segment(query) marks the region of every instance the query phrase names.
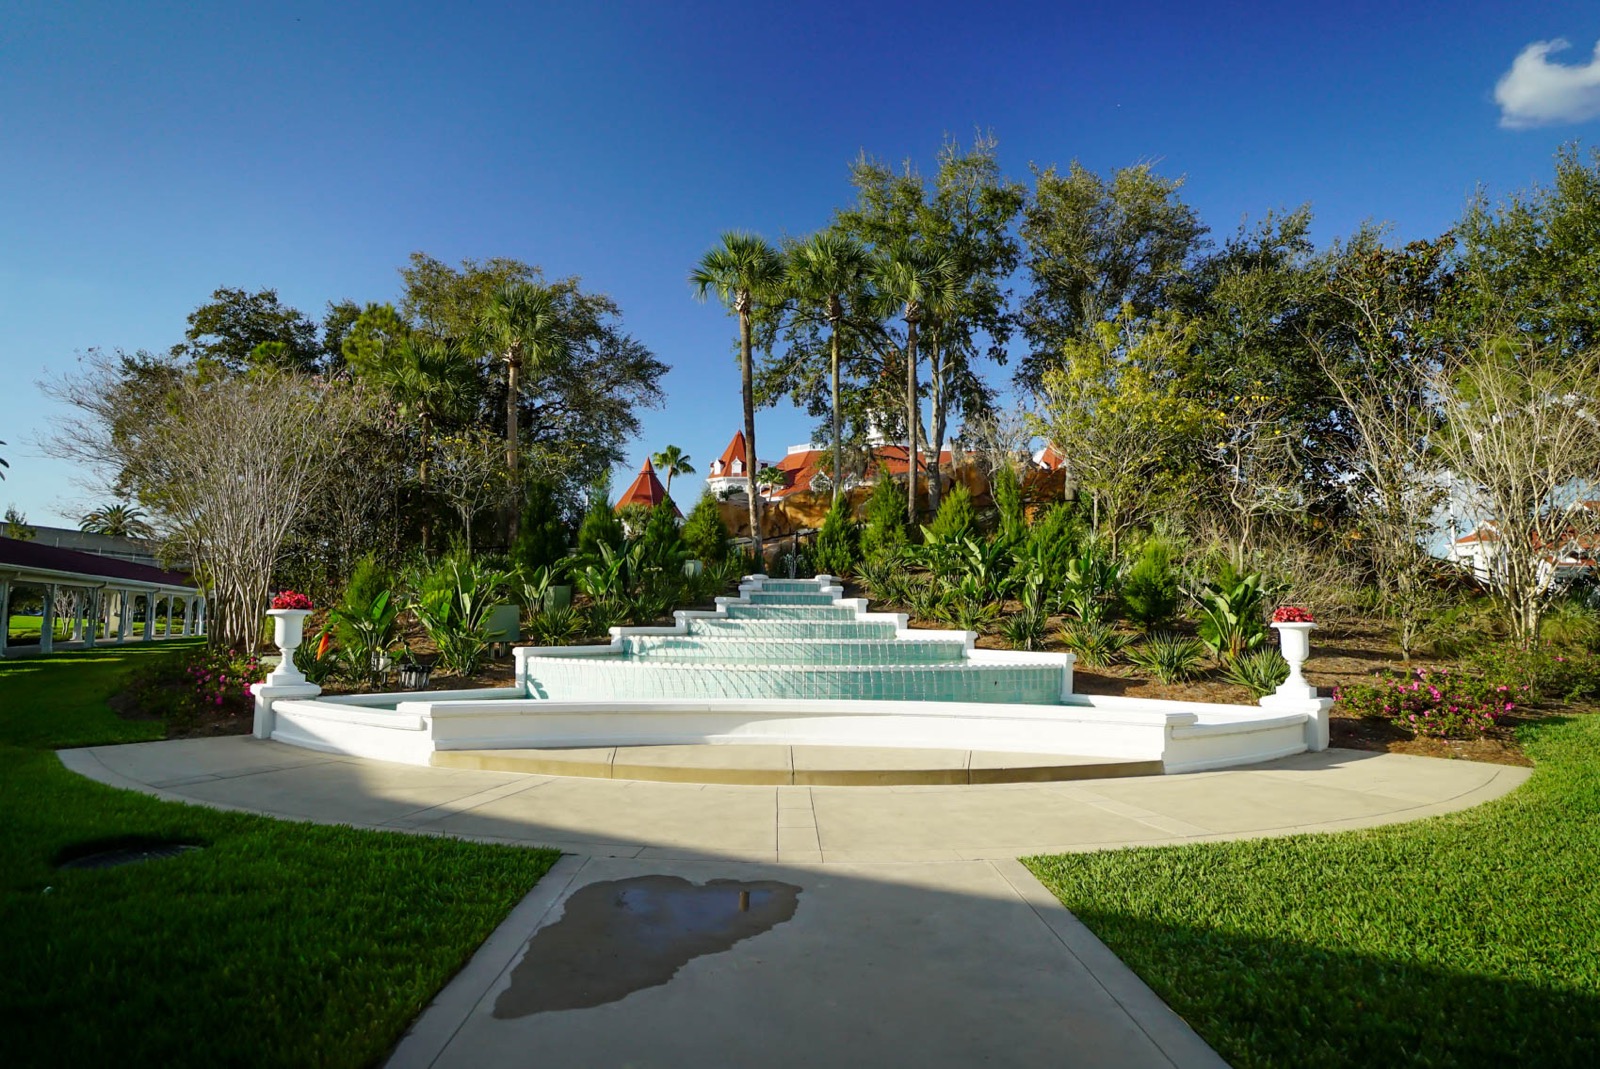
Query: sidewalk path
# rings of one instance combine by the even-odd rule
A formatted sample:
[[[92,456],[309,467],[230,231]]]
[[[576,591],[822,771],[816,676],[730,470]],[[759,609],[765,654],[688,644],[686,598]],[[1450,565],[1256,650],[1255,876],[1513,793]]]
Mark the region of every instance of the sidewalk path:
[[[330,756],[247,738],[218,738],[60,751],[64,765],[95,780],[180,801],[326,823],[562,848],[567,853],[424,1012],[391,1057],[394,1067],[813,1065],[1221,1066],[1214,1052],[1014,860],[1020,855],[1366,827],[1462,809],[1507,793],[1526,780],[1529,769],[1332,749],[1246,769],[1178,776],[955,787],[742,787],[563,778],[395,765]]]

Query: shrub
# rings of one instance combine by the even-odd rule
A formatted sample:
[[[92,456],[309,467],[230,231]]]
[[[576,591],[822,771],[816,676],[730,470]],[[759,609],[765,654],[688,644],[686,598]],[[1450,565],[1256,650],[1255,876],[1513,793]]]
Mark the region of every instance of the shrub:
[[[1350,715],[1384,719],[1419,736],[1446,738],[1482,738],[1498,721],[1500,717],[1516,708],[1517,698],[1529,690],[1527,684],[1519,688],[1503,683],[1495,683],[1474,674],[1418,667],[1412,673],[1380,675],[1371,682],[1340,687],[1333,692],[1340,710]]]
[[[1121,594],[1128,619],[1149,632],[1170,621],[1177,611],[1179,592],[1177,575],[1172,565],[1170,547],[1163,539],[1151,538],[1144,543],[1139,558],[1127,574]]]
[[[1278,649],[1268,647],[1245,652],[1224,661],[1223,677],[1229,682],[1247,688],[1255,698],[1259,698],[1271,693],[1289,677],[1289,666]]]
[[[1037,573],[1046,591],[1051,592],[1059,591],[1066,581],[1069,563],[1078,555],[1079,547],[1085,539],[1085,530],[1075,510],[1065,503],[1056,503],[1030,527],[1017,555],[1019,569]]]
[[[813,555],[816,570],[820,573],[841,577],[851,574],[856,567],[860,534],[845,498],[841,496],[830,508],[818,533]]]
[[[622,523],[603,493],[596,493],[592,497],[579,528],[577,539],[577,555],[585,560],[597,558],[602,546],[608,546],[614,551],[621,551],[625,540],[625,533]]]
[[[682,536],[691,554],[708,566],[724,561],[728,555],[730,535],[715,497],[707,488],[702,494],[686,519],[682,529]]]
[[[924,538],[926,542],[938,544],[960,543],[976,532],[976,517],[972,504],[970,491],[963,484],[957,483],[943,499],[931,526],[924,529]]]
[[[862,556],[869,559],[906,544],[907,540],[906,529],[907,517],[904,491],[892,478],[880,472],[865,505],[865,525],[861,540]]]
[[[557,564],[567,553],[570,532],[555,488],[548,482],[537,480],[528,485],[523,509],[519,520],[517,537],[510,550],[510,558],[513,568],[525,574],[530,574],[539,569],[548,569]]]
[[[628,618],[633,608],[626,597],[616,597],[594,601],[588,606],[584,614],[585,632],[591,636],[607,638],[611,628],[622,625]]]
[[[1524,649],[1511,643],[1495,643],[1483,647],[1471,655],[1465,663],[1492,685],[1505,685],[1512,693],[1525,693],[1530,697],[1548,700],[1569,701],[1600,697],[1600,658],[1593,653],[1579,650],[1562,650],[1543,645]]]
[[[1079,662],[1088,667],[1104,667],[1115,663],[1122,650],[1128,645],[1129,639],[1107,624],[1097,621],[1074,620],[1066,623],[1058,632],[1062,643],[1078,657]]]
[[[1195,639],[1164,632],[1158,632],[1150,636],[1142,643],[1131,650],[1127,656],[1128,661],[1165,684],[1169,684],[1194,678],[1206,653],[1204,645]]]
[[[1011,464],[1001,464],[995,471],[991,481],[991,490],[997,513],[997,539],[1008,545],[1017,545],[1026,535],[1026,522],[1020,477]]]

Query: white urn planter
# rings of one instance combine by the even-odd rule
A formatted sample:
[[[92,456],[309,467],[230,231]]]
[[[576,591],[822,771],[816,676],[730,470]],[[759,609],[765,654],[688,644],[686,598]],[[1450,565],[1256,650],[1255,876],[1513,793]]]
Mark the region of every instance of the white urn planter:
[[[1288,678],[1275,691],[1275,697],[1296,700],[1314,700],[1318,697],[1316,688],[1308,683],[1302,672],[1303,665],[1309,655],[1310,642],[1309,635],[1318,626],[1313,621],[1299,622],[1274,622],[1270,625],[1278,632],[1281,652],[1290,669]]]
[[[269,609],[268,614],[274,621],[274,642],[282,656],[281,662],[267,678],[265,682],[272,687],[307,683],[306,676],[294,665],[294,653],[303,641],[305,619],[311,614],[310,610],[296,609]]]

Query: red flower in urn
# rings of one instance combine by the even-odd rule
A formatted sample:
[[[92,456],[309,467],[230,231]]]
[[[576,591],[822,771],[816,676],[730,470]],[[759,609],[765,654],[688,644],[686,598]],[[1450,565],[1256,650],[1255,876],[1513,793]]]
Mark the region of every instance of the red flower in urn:
[[[1308,609],[1297,606],[1284,606],[1275,608],[1272,619],[1273,623],[1310,623],[1315,622],[1312,614]]]
[[[306,595],[289,590],[279,594],[272,599],[271,608],[281,610],[312,610],[314,606],[311,599]]]

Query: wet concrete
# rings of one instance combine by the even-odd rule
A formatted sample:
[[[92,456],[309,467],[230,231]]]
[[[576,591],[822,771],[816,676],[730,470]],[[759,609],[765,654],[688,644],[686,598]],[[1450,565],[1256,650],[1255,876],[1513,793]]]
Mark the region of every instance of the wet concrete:
[[[719,953],[793,918],[802,888],[785,882],[714,879],[700,885],[676,876],[652,875],[587,884],[569,896],[562,918],[535,933],[494,1006],[493,1017],[506,1020],[544,1012],[588,1008],[618,1001],[635,991],[667,984],[683,965],[700,956]]]

